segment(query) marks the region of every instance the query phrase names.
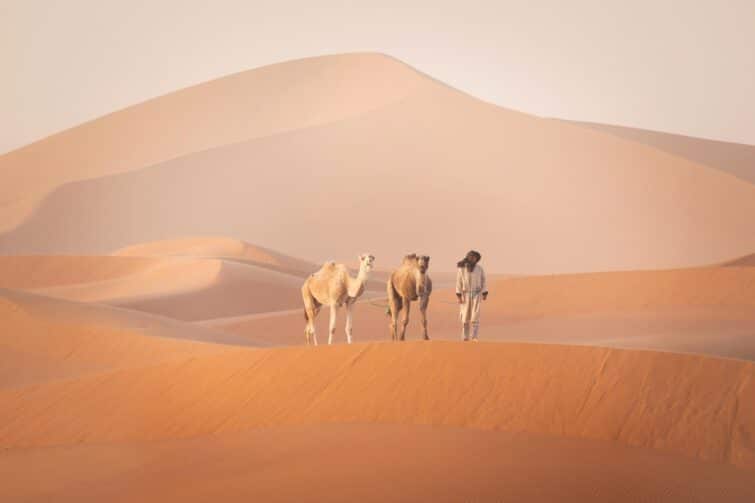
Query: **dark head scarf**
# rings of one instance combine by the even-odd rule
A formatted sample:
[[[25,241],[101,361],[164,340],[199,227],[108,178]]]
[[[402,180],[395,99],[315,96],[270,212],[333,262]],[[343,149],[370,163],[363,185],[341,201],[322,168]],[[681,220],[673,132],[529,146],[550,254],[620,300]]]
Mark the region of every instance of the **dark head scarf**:
[[[470,258],[476,258],[477,263],[481,259],[481,255],[478,251],[474,250],[470,250],[466,255],[461,261],[457,262],[457,267],[461,268],[466,267],[471,262]]]

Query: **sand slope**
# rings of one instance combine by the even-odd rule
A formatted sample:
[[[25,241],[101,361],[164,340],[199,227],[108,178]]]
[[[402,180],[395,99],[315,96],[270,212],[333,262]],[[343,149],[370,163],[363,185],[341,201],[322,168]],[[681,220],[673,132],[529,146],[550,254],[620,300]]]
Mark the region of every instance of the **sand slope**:
[[[366,344],[310,348],[240,350],[137,369],[130,369],[27,388],[0,391],[0,446],[7,448],[155,440],[236,431],[254,427],[345,422],[370,423],[433,424],[609,440],[622,444],[663,450],[755,470],[755,367],[749,362],[677,354],[548,345],[429,343],[414,342],[402,344]]]
[[[518,273],[591,271],[636,268],[665,268],[716,262],[755,250],[755,186],[716,170],[642,144],[562,122],[546,120],[486,104],[443,85],[390,58],[377,55],[354,55],[316,59],[350,74],[353,68],[368,80],[394,82],[400,97],[334,120],[223,145],[129,171],[67,184],[50,193],[33,213],[26,213],[20,226],[0,237],[1,253],[107,253],[119,247],[178,236],[210,234],[236,236],[319,262],[326,259],[349,261],[367,249],[389,264],[411,251],[432,255],[436,270],[448,270],[469,247],[481,248],[491,271]],[[296,76],[307,74],[310,64],[299,61],[280,65]],[[221,94],[225,80],[208,83],[203,89]],[[281,89],[292,85],[285,71],[277,76]],[[460,239],[456,229],[469,228],[468,237]]]
[[[737,267],[750,267],[755,266],[755,254],[750,254],[731,261],[725,263],[724,266]]]
[[[735,143],[718,141],[647,130],[595,123],[566,121],[572,124],[583,126],[654,147],[674,155],[686,158],[694,162],[727,172],[744,180],[755,183],[755,146]]]
[[[39,293],[78,301],[104,303],[189,321],[294,308],[301,303],[300,287],[302,280],[298,277],[250,265],[213,259],[168,259],[159,267],[115,281],[91,283],[38,290]]]
[[[63,286],[67,285],[114,280],[145,271],[160,264],[160,260],[150,258],[134,257],[119,258],[106,256],[59,256],[0,256],[0,287],[14,289],[30,289]]]
[[[231,343],[235,345],[250,344],[245,340],[230,334],[178,323],[169,319],[101,306],[85,305],[0,288],[0,388],[7,388],[129,367],[151,365],[161,361],[181,359],[189,356],[219,352],[224,346],[206,342]]]
[[[690,501],[750,502],[755,496],[751,473],[649,450],[623,447],[609,443],[434,426],[340,424],[275,428],[145,444],[96,445],[0,452],[0,471],[7,475],[7,483],[0,487],[0,498],[30,501],[76,501],[267,501],[404,501],[435,501],[620,502],[657,501],[686,503]],[[38,477],[40,469],[46,476]]]

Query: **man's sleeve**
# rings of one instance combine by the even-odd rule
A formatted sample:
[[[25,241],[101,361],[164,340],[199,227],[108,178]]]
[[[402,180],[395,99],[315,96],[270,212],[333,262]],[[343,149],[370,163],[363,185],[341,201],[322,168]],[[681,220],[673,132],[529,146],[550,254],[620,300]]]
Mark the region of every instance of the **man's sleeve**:
[[[486,276],[485,272],[483,268],[480,269],[481,277],[481,291],[484,293],[488,293],[486,281]]]
[[[463,272],[461,268],[457,268],[456,285],[456,294],[461,296],[463,287],[462,286],[462,272]]]

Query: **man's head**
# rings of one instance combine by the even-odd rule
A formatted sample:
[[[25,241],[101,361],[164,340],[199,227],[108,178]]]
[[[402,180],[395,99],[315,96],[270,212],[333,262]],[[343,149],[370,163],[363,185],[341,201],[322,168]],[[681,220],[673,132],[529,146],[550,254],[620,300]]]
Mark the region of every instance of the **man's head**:
[[[481,258],[481,254],[474,250],[470,250],[466,255],[463,261],[467,269],[470,271],[474,270],[475,266],[479,262]]]

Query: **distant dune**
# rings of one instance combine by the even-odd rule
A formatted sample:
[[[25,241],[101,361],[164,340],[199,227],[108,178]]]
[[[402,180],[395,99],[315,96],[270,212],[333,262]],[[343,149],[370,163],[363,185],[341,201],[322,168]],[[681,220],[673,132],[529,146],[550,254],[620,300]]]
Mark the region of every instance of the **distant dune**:
[[[0,388],[13,388],[34,383],[137,366],[151,365],[159,361],[180,359],[190,356],[217,352],[224,347],[209,342],[248,345],[244,339],[210,329],[182,324],[169,319],[101,306],[78,304],[0,288]]]
[[[749,145],[718,141],[634,128],[586,122],[565,121],[572,124],[587,127],[633,141],[645,144],[677,156],[683,157],[693,162],[711,167],[731,174],[749,182],[755,183],[755,146]]]
[[[755,254],[750,254],[731,261],[725,263],[724,265],[731,267],[755,267]]]
[[[235,236],[317,262],[327,259],[349,261],[365,250],[377,255],[377,266],[394,263],[407,252],[431,254],[435,270],[447,271],[469,247],[481,249],[491,272],[538,273],[667,268],[717,262],[755,250],[755,185],[644,144],[563,122],[548,120],[490,105],[443,85],[390,58],[372,54],[353,54],[294,61],[220,79],[121,111],[1,157],[0,166],[5,173],[20,173],[5,188],[2,223],[9,231],[0,237],[0,252],[8,254],[69,253],[104,254],[131,244],[196,235]],[[98,138],[97,158],[90,154],[92,138]],[[40,203],[23,206],[31,198]]]
[[[186,238],[138,245],[117,251],[115,256],[0,256],[0,288],[17,289],[72,301],[107,304],[188,321],[205,320],[301,308],[300,288],[304,278],[318,269],[316,265],[240,241],[226,238]],[[384,294],[384,282],[372,279],[367,285],[371,292]]]
[[[199,258],[213,258],[240,262],[304,277],[316,270],[319,266],[307,261],[288,256],[275,251],[238,240],[224,237],[188,237],[137,244],[115,251],[113,255],[122,256],[147,257],[185,256]]]
[[[236,74],[169,94],[113,113],[0,156],[0,171],[5,174],[4,184],[0,188],[0,229],[6,229],[23,221],[45,195],[63,184],[142,168],[192,153],[248,140],[333,122],[396,102],[412,91],[422,79],[413,72],[396,73],[391,70],[396,64],[388,58],[343,55],[323,58],[310,58],[261,68]]]

